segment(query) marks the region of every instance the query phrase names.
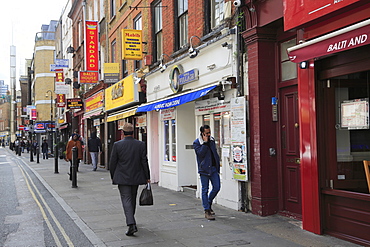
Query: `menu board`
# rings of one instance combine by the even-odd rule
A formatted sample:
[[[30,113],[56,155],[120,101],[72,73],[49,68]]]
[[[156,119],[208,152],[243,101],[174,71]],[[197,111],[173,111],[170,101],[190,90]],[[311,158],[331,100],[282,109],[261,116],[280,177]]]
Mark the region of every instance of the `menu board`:
[[[341,127],[344,128],[348,128],[349,130],[362,129],[369,129],[369,115],[368,102],[368,98],[364,98],[366,99],[359,99],[344,101],[341,104]]]

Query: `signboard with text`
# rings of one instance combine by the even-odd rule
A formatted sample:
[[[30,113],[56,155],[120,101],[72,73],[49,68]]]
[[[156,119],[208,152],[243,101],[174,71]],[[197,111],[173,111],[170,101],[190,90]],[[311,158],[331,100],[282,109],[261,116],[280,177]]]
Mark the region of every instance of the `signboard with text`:
[[[105,110],[110,110],[124,106],[130,105],[134,103],[139,102],[138,84],[135,84],[133,78],[133,73],[125,78],[106,89],[105,90]]]
[[[98,72],[92,72],[80,71],[79,74],[79,83],[97,83],[99,79],[98,76]]]
[[[345,0],[347,1],[339,0],[319,0],[321,1],[313,0],[306,0],[302,1],[292,0],[284,0],[284,29],[287,30],[294,28],[313,20],[328,14],[345,7],[352,4],[361,1],[359,0]]]
[[[85,100],[85,113],[89,112],[96,109],[103,107],[104,101],[104,91],[101,91],[86,99]]]
[[[119,68],[119,63],[104,63],[104,83],[115,83],[119,81],[119,75],[120,77]]]
[[[70,98],[72,99],[67,99],[67,109],[82,109],[83,107],[83,102],[81,98]]]
[[[65,103],[66,99],[65,101],[66,97],[65,94],[57,94],[57,107],[65,107],[66,105],[66,101]]]
[[[122,59],[125,60],[141,60],[143,59],[142,40],[142,30],[126,29],[122,29]]]
[[[98,66],[99,57],[98,52],[99,43],[98,45],[98,21],[86,21],[85,24],[86,44],[85,42],[86,70],[89,71],[98,71],[99,67]]]

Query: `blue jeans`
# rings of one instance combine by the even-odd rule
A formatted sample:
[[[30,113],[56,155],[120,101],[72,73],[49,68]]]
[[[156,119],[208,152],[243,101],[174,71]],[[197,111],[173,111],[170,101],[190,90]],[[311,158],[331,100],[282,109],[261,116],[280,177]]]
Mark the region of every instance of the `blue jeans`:
[[[100,153],[96,152],[90,152],[91,158],[93,169],[97,170],[95,169],[97,169],[98,159],[98,154]]]
[[[202,203],[204,210],[209,210],[211,207],[213,200],[217,195],[220,189],[220,178],[218,173],[216,169],[216,167],[212,167],[212,171],[211,176],[204,175],[200,175],[200,177],[202,188]],[[210,181],[212,185],[212,189],[210,193],[208,195],[209,187],[209,183]]]

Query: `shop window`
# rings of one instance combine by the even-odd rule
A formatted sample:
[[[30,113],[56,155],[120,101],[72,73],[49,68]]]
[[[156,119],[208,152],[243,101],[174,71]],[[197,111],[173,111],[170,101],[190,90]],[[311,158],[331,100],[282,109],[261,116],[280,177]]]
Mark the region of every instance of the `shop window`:
[[[367,192],[367,185],[363,163],[363,160],[370,160],[370,139],[369,116],[370,79],[370,72],[362,72],[334,78],[324,81],[329,98],[330,92],[335,95],[326,103],[329,111],[331,107],[335,107],[335,116],[328,113],[327,125],[335,137],[335,145],[328,145],[327,149],[335,148],[336,157],[332,157],[337,161],[328,165],[328,175],[332,174],[335,176],[329,177],[331,188],[357,192]],[[336,118],[332,122],[330,118]],[[329,155],[330,150],[326,150]]]
[[[169,132],[169,120],[165,120],[164,123],[164,145],[165,143],[164,152],[164,159],[165,161],[169,161],[170,153],[170,146],[169,141],[170,143]]]
[[[170,119],[172,120],[167,120],[163,121],[164,125],[164,161],[169,161],[176,162],[176,120],[174,119]]]
[[[291,47],[296,45],[296,40],[295,38],[288,41],[280,43],[280,55],[281,75],[281,81],[285,81],[290,80],[297,78],[297,65],[289,60],[289,58],[287,52],[287,48]]]
[[[175,162],[176,162],[176,124],[175,119],[173,119],[171,120],[172,140],[172,161]]]
[[[217,152],[220,158],[221,156],[221,141],[220,143],[221,137],[221,113],[215,113],[214,116],[214,128],[213,135],[214,135]]]

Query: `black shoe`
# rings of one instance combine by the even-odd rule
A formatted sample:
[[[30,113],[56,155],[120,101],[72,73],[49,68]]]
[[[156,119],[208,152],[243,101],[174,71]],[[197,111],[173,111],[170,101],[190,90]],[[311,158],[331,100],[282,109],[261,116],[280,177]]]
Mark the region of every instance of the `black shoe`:
[[[125,234],[128,236],[133,236],[135,232],[139,231],[138,230],[136,225],[129,225],[129,227]]]

